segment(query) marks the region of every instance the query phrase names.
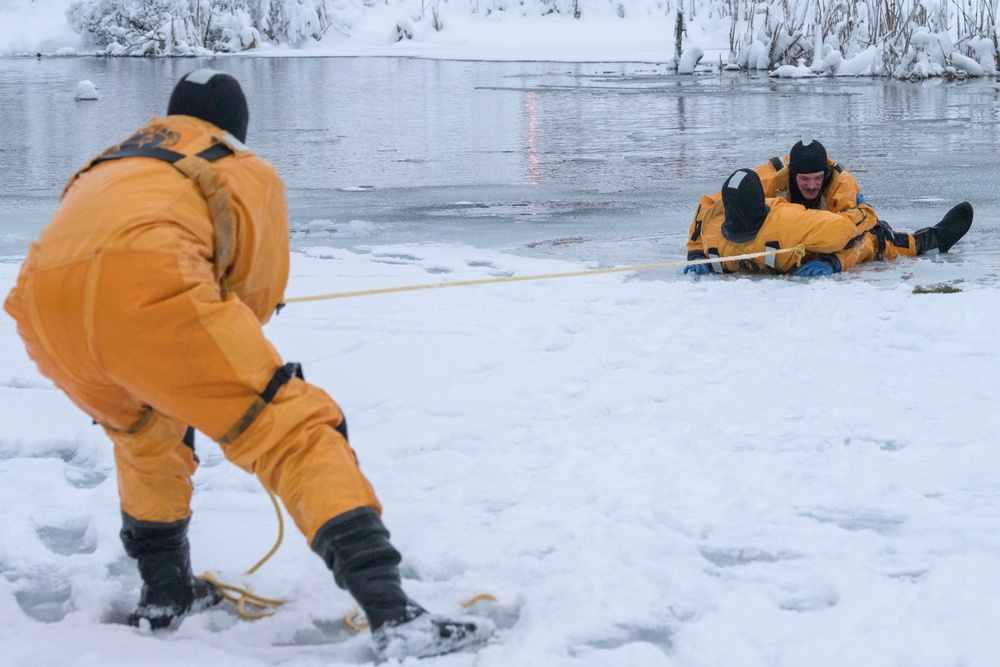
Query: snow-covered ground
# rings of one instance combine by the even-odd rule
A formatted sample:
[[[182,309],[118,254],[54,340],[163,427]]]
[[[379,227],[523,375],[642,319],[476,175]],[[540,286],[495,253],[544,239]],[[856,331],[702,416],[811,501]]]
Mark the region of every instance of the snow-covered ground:
[[[997,410],[1000,267],[995,221],[984,216],[951,254],[856,268],[824,279],[685,277],[679,269],[497,284],[291,304],[265,328],[286,359],[303,362],[307,377],[339,400],[350,420],[352,444],[383,502],[410,594],[435,611],[453,612],[479,592],[496,596],[470,608],[497,621],[499,638],[480,652],[411,662],[429,667],[889,667],[993,667],[1000,648],[994,629],[1000,621],[1000,414]],[[112,450],[104,435],[33,367],[5,313],[0,325],[0,666],[51,665],[357,665],[374,660],[367,633],[353,634],[342,620],[355,606],[291,526],[277,555],[249,580],[256,593],[289,601],[273,618],[239,621],[231,606],[189,617],[176,632],[152,635],[121,624],[140,591],[138,574],[122,550]],[[355,25],[352,40],[331,35],[304,50],[267,46],[256,55],[401,55],[441,58],[666,62],[674,55],[672,19],[446,14],[447,29],[395,43],[390,33],[400,20],[388,6]],[[385,245],[361,221],[297,219],[297,230],[333,226],[357,240],[322,248],[323,234],[296,239],[288,296],[498,277],[573,272],[595,265],[561,259],[439,241]],[[230,464],[207,438],[199,436],[192,542],[194,567],[235,583],[274,543],[277,527],[271,503],[257,481]],[[0,0],[0,54],[78,53],[82,43],[65,22],[66,0]],[[690,25],[690,39],[712,63],[729,50],[727,30],[703,17]],[[988,159],[989,136],[967,157],[938,140],[900,168]],[[682,229],[671,227],[669,247],[653,249],[660,257],[683,257]],[[955,192],[977,186],[992,203],[991,171],[965,179]],[[9,257],[0,263],[0,297],[13,285],[18,265]],[[928,170],[920,175],[930,195],[954,196],[937,182],[949,175]],[[864,131],[890,137],[889,128],[870,123]],[[676,214],[686,222],[695,201]],[[873,168],[865,186],[886,173]]]
[[[385,518],[402,553],[406,589],[433,610],[453,612],[478,592],[496,596],[470,610],[493,617],[501,628],[498,640],[480,652],[419,661],[429,667],[685,666],[994,666],[1000,643],[994,630],[1000,619],[1000,414],[996,410],[1000,285],[978,279],[997,263],[963,242],[951,252],[818,280],[683,277],[677,270],[530,281],[291,304],[265,328],[286,359],[302,361],[307,377],[338,398],[350,420],[353,446],[386,507]],[[277,555],[249,580],[257,593],[289,600],[274,617],[240,622],[230,607],[189,617],[175,633],[155,637],[120,624],[138,594],[139,579],[121,548],[112,452],[103,435],[36,371],[23,352],[9,317],[0,318],[0,424],[0,614],[0,661],[5,665],[346,665],[372,662],[367,633],[353,635],[340,619],[354,607],[292,527]],[[579,270],[578,264],[433,243],[341,249],[316,247],[294,254],[288,296]],[[277,529],[272,507],[261,487],[200,436],[192,534],[194,566],[236,582],[272,545]],[[0,263],[0,293],[11,287],[17,266]],[[946,282],[957,292],[920,293]]]

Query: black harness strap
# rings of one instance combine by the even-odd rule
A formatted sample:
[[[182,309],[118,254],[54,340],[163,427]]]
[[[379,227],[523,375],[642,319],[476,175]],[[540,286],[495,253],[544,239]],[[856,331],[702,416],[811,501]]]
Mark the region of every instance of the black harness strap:
[[[184,154],[155,146],[129,146],[117,150],[113,150],[103,154],[94,159],[88,169],[102,162],[121,159],[139,157],[152,158],[173,164],[186,157]],[[209,162],[213,162],[227,156],[234,154],[233,150],[223,143],[214,143],[213,145],[199,152],[196,156]]]
[[[905,249],[910,247],[910,235],[904,232],[895,232],[885,220],[879,220],[879,222],[868,232],[876,237],[878,248],[876,260],[882,261],[884,251],[889,243],[896,247]]]
[[[224,157],[235,154],[234,151],[227,145],[223,143],[217,142],[211,146],[199,152],[196,155],[209,162],[213,162]]]
[[[261,399],[266,403],[270,403],[280,388],[294,377],[300,379],[305,379],[300,364],[295,362],[290,362],[277,369],[265,388],[260,394]]]
[[[300,364],[289,362],[276,370],[266,386],[253,401],[244,413],[228,431],[219,438],[220,444],[228,444],[234,441],[248,429],[268,404],[272,402],[278,390],[293,378],[304,379]]]
[[[778,171],[784,167],[783,160],[779,157],[771,157],[770,161],[775,171]]]
[[[195,428],[188,426],[182,440],[183,444],[191,449],[193,459],[196,463],[200,463],[200,460],[195,450]]]
[[[693,242],[697,242],[701,235],[702,224],[702,220],[698,219],[695,223],[693,232],[690,239]]]
[[[270,403],[280,388],[294,377],[299,379],[304,380],[301,364],[294,362],[290,362],[276,370],[268,384],[260,394],[260,398],[266,403]],[[342,417],[342,422],[335,429],[348,441],[348,435],[346,417]]]

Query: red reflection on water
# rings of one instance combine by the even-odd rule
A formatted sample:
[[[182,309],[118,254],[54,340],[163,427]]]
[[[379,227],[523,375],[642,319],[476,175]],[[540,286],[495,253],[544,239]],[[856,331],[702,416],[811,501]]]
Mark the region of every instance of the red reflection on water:
[[[525,107],[528,115],[528,179],[530,185],[539,185],[541,174],[538,161],[536,144],[538,124],[535,109],[535,102],[536,94],[533,90],[526,93]]]

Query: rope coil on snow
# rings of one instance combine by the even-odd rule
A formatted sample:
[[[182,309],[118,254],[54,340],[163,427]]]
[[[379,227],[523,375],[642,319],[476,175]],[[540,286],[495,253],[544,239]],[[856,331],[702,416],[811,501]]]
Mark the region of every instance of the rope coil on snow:
[[[586,270],[570,272],[469,280],[374,289],[288,298],[284,300],[284,304],[333,299],[442,288],[561,278],[576,277],[623,272],[641,271],[738,260],[790,253],[794,253],[799,263],[805,255],[805,246],[799,245],[789,248],[785,248],[725,257],[645,265]]]
[[[215,585],[225,599],[236,604],[238,616],[246,620],[256,620],[273,615],[277,608],[285,604],[285,600],[264,597],[253,593],[250,587],[242,587],[222,582],[212,573],[206,572],[197,577]],[[276,553],[282,544],[284,532],[284,521],[277,498],[271,491],[265,488],[274,507],[278,522],[278,535],[274,546],[255,565],[245,572],[244,576],[251,576]],[[345,624],[356,633],[368,627],[367,621],[360,618],[360,607],[356,607],[344,617]],[[468,608],[482,601],[497,601],[496,597],[488,593],[480,593],[461,603],[462,608]],[[263,610],[259,612],[247,610],[248,605]]]
[[[247,620],[257,620],[272,615],[276,608],[284,604],[284,600],[261,597],[253,592],[249,585],[245,588],[222,582],[213,573],[206,572],[198,577],[208,581],[217,587],[224,598],[236,604],[238,616]],[[249,576],[253,574],[277,552],[283,540],[284,528],[283,517],[276,496],[269,490],[265,488],[274,507],[278,522],[278,535],[275,543],[268,553],[259,560],[255,565],[245,572],[244,576]],[[260,612],[254,612],[247,609],[248,605],[263,610]]]

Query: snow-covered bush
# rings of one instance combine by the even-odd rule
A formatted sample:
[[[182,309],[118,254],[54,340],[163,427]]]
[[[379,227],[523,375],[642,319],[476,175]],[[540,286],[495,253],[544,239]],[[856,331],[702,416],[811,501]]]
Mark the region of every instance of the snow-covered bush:
[[[185,55],[215,52],[237,52],[255,47],[263,40],[278,43],[300,44],[305,41],[320,38],[333,22],[325,0],[76,0],[67,11],[67,18],[74,29],[91,37],[94,43],[113,55]]]
[[[812,62],[809,68],[813,73],[836,76],[859,75],[879,76],[886,75],[909,79],[918,79],[934,76],[963,77],[997,73],[997,29],[995,19],[997,0],[993,0],[966,7],[950,0],[736,0],[729,0],[731,63],[742,68],[774,71],[782,66],[779,76],[799,76],[804,61]]]
[[[968,47],[974,60],[983,68],[984,74],[989,75],[997,74],[997,52],[994,40],[996,37],[996,30],[993,33],[993,39],[986,37],[973,38],[969,40]]]
[[[414,22],[426,20],[438,33],[448,31],[443,15],[461,11],[484,17],[500,12],[537,16],[581,17],[594,12],[628,21],[647,14],[675,26],[663,40],[668,44],[673,35],[675,63],[693,44],[682,44],[692,30],[729,29],[729,62],[725,67],[775,72],[783,67],[778,76],[892,76],[909,79],[995,75],[998,71],[998,35],[995,17],[1000,0],[830,0],[449,0],[414,0],[75,0],[66,14],[72,26],[112,55],[180,55],[243,51],[267,42],[298,46],[321,38],[331,28],[349,38],[352,24],[363,15],[397,5]],[[388,42],[418,39],[410,22],[397,18]]]

